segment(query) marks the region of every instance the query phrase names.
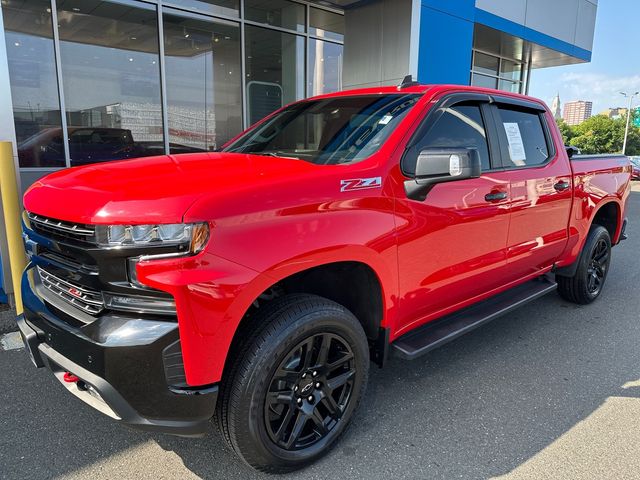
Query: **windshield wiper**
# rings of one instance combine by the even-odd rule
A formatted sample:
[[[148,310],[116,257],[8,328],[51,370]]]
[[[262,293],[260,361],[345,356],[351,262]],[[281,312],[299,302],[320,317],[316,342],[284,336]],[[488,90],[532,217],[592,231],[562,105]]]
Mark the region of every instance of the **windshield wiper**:
[[[293,159],[300,160],[300,158],[286,155],[278,153],[278,152],[265,151],[263,152],[250,152],[250,154],[256,155],[269,156],[273,157],[282,158]]]

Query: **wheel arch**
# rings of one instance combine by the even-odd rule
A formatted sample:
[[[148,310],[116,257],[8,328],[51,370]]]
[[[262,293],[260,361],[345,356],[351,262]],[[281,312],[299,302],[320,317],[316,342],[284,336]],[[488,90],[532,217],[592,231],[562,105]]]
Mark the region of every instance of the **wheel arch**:
[[[307,264],[297,263],[298,268],[279,268],[270,272],[271,283],[258,294],[246,309],[235,331],[228,350],[224,371],[239,351],[247,338],[251,338],[251,330],[259,327],[252,322],[254,315],[264,304],[283,295],[299,293],[313,294],[333,301],[347,308],[360,322],[366,334],[370,347],[371,359],[381,366],[386,358],[389,337],[386,312],[388,301],[385,297],[384,278],[377,269],[368,262],[361,260],[337,260],[321,263]],[[278,271],[281,275],[274,275],[274,271]]]

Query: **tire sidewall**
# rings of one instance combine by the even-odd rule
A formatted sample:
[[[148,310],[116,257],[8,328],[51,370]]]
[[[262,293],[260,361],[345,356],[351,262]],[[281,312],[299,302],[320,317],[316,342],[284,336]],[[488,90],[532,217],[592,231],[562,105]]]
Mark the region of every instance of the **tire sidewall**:
[[[369,355],[367,341],[361,326],[352,314],[336,304],[335,308],[327,307],[303,314],[299,318],[270,334],[269,339],[260,346],[250,366],[251,374],[239,393],[241,397],[240,407],[233,415],[233,423],[238,427],[237,431],[247,432],[252,449],[251,456],[263,464],[291,468],[311,462],[326,453],[346,429],[365,389],[368,375]],[[264,415],[264,401],[273,375],[280,364],[295,346],[307,338],[320,333],[333,333],[339,335],[349,345],[353,352],[356,371],[352,393],[347,408],[343,414],[343,420],[321,442],[299,451],[288,451],[274,445],[267,432]]]

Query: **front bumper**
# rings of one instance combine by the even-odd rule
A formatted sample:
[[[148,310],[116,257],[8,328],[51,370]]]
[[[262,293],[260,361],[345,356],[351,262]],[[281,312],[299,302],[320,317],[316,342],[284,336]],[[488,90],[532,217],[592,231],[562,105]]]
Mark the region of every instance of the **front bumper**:
[[[33,266],[29,265],[22,278],[22,294],[25,312],[18,320],[18,326],[35,365],[39,367],[48,367],[71,393],[104,414],[133,427],[185,436],[198,436],[204,434],[215,408],[218,391],[217,385],[193,388],[179,382],[172,384],[170,380],[181,377],[174,372],[181,367],[178,328],[177,323],[158,318],[135,315],[107,314],[101,316],[92,323],[73,325],[67,321],[65,312],[57,309],[64,306],[55,302],[40,286]],[[78,382],[68,382],[63,379],[66,371],[79,378]]]

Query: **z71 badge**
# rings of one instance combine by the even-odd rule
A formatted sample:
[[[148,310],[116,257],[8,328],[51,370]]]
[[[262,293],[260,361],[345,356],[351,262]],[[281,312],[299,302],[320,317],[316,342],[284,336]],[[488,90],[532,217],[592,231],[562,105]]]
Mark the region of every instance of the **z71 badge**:
[[[382,183],[381,177],[373,177],[371,178],[351,179],[345,180],[341,180],[341,186],[340,191],[342,192],[358,190],[366,189],[379,188],[381,187]]]

